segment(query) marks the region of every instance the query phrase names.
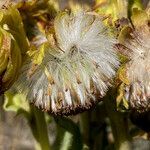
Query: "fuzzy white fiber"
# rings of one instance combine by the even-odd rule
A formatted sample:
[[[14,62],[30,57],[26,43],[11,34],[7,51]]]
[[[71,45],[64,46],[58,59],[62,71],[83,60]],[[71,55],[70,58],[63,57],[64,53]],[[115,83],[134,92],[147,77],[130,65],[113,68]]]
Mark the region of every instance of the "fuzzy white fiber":
[[[131,60],[128,66],[127,75],[131,84],[129,92],[129,99],[131,103],[132,106],[138,109],[142,109],[144,107],[150,108],[150,30],[148,26],[142,26],[142,27],[138,29],[133,32],[132,37],[133,38],[126,46],[132,50],[132,54],[131,52],[130,57]]]
[[[104,96],[110,85],[111,80],[115,74],[115,70],[120,65],[113,47],[116,42],[108,33],[100,18],[94,14],[85,12],[72,13],[70,15],[65,12],[60,14],[56,18],[54,22],[55,38],[55,45],[49,41],[50,46],[46,48],[43,60],[41,64],[37,65],[35,70],[33,74],[29,77],[29,73],[31,69],[27,70],[32,66],[25,65],[23,68],[23,72],[18,81],[15,85],[19,91],[27,94],[27,98],[37,106],[47,111],[54,113],[61,112],[65,114],[69,113],[69,110],[74,111],[78,109],[83,109],[87,106],[86,110],[89,108],[88,105],[93,105],[90,103],[97,101],[96,94],[100,97]]]

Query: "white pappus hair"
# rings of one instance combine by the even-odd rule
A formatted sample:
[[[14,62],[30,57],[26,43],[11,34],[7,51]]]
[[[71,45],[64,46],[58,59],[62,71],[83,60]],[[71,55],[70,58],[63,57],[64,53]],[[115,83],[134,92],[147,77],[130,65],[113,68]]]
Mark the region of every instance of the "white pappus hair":
[[[32,61],[30,67],[31,67],[28,71],[28,65],[23,66],[22,74],[18,81],[15,85],[20,92],[26,93],[28,99],[38,107],[53,114],[62,115],[76,114],[77,113],[88,109],[92,107],[94,103],[98,102],[100,98],[104,96],[110,85],[111,80],[115,74],[115,69],[119,66],[119,62],[115,51],[113,47],[116,42],[116,40],[109,36],[106,28],[103,24],[101,19],[97,16],[91,13],[83,12],[73,13],[69,15],[65,12],[57,16],[54,22],[55,38],[55,45],[49,42],[49,46],[46,48],[42,63],[38,65],[34,65]]]
[[[132,35],[132,40],[128,41],[128,43],[126,46],[132,50],[132,52],[130,55],[130,61],[128,65],[127,74],[130,84],[128,92],[129,97],[128,98],[130,102],[131,107],[140,111],[146,111],[146,109],[150,109],[150,29],[149,27],[145,25],[135,30]]]

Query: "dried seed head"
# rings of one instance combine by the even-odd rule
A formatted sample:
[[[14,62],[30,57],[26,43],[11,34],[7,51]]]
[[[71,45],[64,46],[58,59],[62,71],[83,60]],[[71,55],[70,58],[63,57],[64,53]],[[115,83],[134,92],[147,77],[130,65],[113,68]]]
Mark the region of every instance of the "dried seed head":
[[[126,42],[126,46],[132,51],[130,54],[130,61],[127,67],[127,75],[130,82],[130,86],[129,86],[127,91],[129,92],[128,97],[130,104],[131,108],[135,109],[139,111],[146,111],[150,109],[150,28],[147,26],[142,26],[135,30],[131,35],[131,37],[133,38]]]
[[[25,93],[30,102],[44,110],[54,114],[61,115],[65,115],[76,114],[85,110],[89,109],[94,106],[95,103],[98,102],[101,97],[104,96],[110,84],[110,81],[115,74],[115,70],[119,65],[119,63],[115,52],[113,48],[114,44],[116,41],[112,38],[108,36],[108,33],[102,22],[98,16],[84,12],[80,12],[76,14],[72,14],[62,13],[55,18],[54,24],[55,36],[53,40],[48,40],[48,42],[44,44],[40,47],[39,52],[43,54],[43,47],[44,49],[44,55],[40,60],[36,59],[34,54],[32,62],[30,65],[26,64],[22,70],[22,74],[17,82],[14,86],[21,92]],[[30,67],[35,63],[37,64],[36,68],[28,69]]]

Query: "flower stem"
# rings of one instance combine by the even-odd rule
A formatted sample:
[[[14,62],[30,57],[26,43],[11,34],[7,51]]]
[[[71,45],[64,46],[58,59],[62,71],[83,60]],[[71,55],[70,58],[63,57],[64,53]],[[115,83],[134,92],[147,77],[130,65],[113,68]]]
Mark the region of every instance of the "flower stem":
[[[60,150],[66,150],[70,149],[71,145],[73,142],[73,135],[67,131],[64,133],[64,135],[61,145]]]
[[[38,144],[39,146],[40,144],[40,149],[43,150],[51,150],[51,148],[49,142],[48,133],[47,126],[45,118],[44,112],[43,112],[39,110],[33,106],[31,106],[31,112],[32,116],[29,122],[30,128],[31,126],[31,130],[33,134],[33,135],[35,138],[37,142],[36,149]]]
[[[64,138],[66,139],[66,137],[69,141],[70,142],[66,141],[62,141],[64,142],[62,144],[64,145],[61,145],[61,150],[64,147],[69,146],[68,144],[72,145],[71,146],[71,150],[82,150],[83,148],[83,144],[81,136],[80,130],[77,124],[72,121],[71,119],[64,117],[56,116],[58,117],[54,117],[55,120],[58,125],[66,130],[66,133]],[[65,148],[64,150],[66,150]]]
[[[89,129],[90,131],[89,126],[90,122],[89,117],[89,112],[85,112],[81,114],[80,115],[80,128],[82,136],[84,147],[87,147],[88,149],[89,145]]]
[[[110,91],[108,95],[104,101],[105,106],[108,116],[110,120],[111,125],[113,134],[115,141],[115,146],[116,150],[122,150],[127,149],[125,150],[130,150],[130,143],[129,145],[130,138],[128,128],[128,124],[126,115],[121,113],[122,112],[118,112],[116,107],[116,103],[115,96],[117,92],[115,91]]]

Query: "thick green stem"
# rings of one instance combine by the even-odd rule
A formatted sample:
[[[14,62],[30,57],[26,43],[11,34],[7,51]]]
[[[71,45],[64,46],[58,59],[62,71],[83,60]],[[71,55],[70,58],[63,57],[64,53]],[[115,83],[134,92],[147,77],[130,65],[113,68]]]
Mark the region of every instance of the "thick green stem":
[[[66,150],[70,149],[71,146],[73,142],[72,139],[73,141],[73,136],[70,132],[66,131],[63,138],[61,145],[60,150]]]
[[[105,107],[108,114],[109,119],[110,119],[112,130],[114,136],[115,142],[115,146],[116,150],[130,150],[130,143],[129,145],[130,138],[128,129],[128,125],[127,118],[124,113],[123,115],[122,113],[117,111],[116,106],[116,101],[115,99],[116,95],[116,91],[110,91],[104,102],[105,103]]]
[[[60,127],[64,128],[67,132],[65,133],[65,137],[63,138],[66,138],[70,141],[68,142],[63,140],[62,144],[66,144],[64,145],[61,146],[63,147],[67,147],[65,146],[69,147],[69,145],[71,146],[71,150],[83,150],[83,144],[81,136],[80,130],[77,124],[75,124],[71,119],[64,117],[60,117],[58,116],[54,118],[56,122]],[[66,148],[65,150],[67,150]]]
[[[80,129],[82,136],[84,147],[89,147],[89,122],[90,124],[89,117],[89,113],[87,112],[83,112],[85,113],[80,114]]]
[[[32,116],[30,121],[29,122],[31,129],[32,132],[38,144],[39,146],[40,144],[40,149],[43,150],[51,150],[51,148],[49,142],[48,133],[47,126],[45,118],[44,112],[43,112],[39,110],[33,106],[31,106],[31,112]]]

